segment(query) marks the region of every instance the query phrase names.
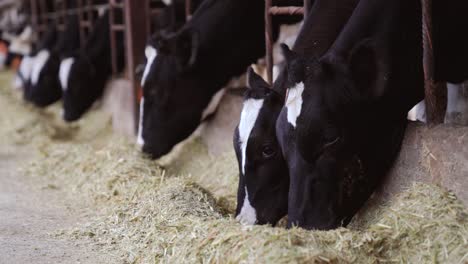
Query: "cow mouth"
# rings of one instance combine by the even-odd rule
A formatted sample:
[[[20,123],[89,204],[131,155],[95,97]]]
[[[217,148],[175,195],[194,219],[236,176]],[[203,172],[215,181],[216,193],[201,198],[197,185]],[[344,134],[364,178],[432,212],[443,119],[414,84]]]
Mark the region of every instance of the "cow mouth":
[[[161,157],[169,153],[171,149],[169,148],[165,148],[158,146],[157,149],[154,145],[148,144],[147,145],[146,141],[141,149],[144,154],[149,158],[153,160],[159,159]]]

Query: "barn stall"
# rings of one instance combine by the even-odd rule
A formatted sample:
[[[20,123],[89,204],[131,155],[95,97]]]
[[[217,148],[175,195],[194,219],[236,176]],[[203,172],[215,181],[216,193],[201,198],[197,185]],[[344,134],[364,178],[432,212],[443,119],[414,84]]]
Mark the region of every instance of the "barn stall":
[[[1,74],[1,104],[8,115],[1,115],[1,144],[9,153],[24,149],[32,153],[30,159],[20,165],[19,171],[37,184],[36,188],[44,192],[57,191],[65,198],[100,214],[89,214],[85,221],[71,228],[57,230],[48,235],[59,239],[88,241],[103,251],[115,252],[119,261],[135,263],[168,262],[176,263],[195,262],[307,262],[330,263],[423,262],[463,263],[467,261],[467,193],[468,153],[465,127],[440,125],[441,119],[433,118],[430,125],[411,124],[398,162],[382,188],[378,190],[365,209],[356,216],[349,227],[330,231],[307,231],[296,228],[288,230],[283,227],[254,226],[250,227],[240,225],[234,218],[238,173],[237,162],[232,149],[231,136],[239,118],[242,99],[235,90],[222,98],[216,115],[201,126],[192,137],[176,147],[170,154],[156,161],[149,160],[134,146],[134,138],[138,109],[136,101],[140,89],[134,71],[142,54],[148,31],[149,3],[142,12],[141,5],[132,6],[136,1],[111,2],[108,8],[123,8],[126,12],[125,25],[114,25],[114,30],[126,30],[127,70],[125,76],[117,76],[109,83],[103,105],[93,110],[81,120],[72,124],[65,124],[60,118],[60,103],[41,111],[23,102],[19,94],[9,88],[13,74],[6,72]],[[275,8],[266,0],[266,20],[270,13],[305,13],[301,7]],[[272,81],[272,56],[268,55],[266,61],[268,79]],[[434,95],[434,85],[427,85],[429,94]],[[89,1],[81,8],[89,10],[93,4]],[[441,116],[437,104],[434,116]],[[93,24],[84,22],[84,26]]]

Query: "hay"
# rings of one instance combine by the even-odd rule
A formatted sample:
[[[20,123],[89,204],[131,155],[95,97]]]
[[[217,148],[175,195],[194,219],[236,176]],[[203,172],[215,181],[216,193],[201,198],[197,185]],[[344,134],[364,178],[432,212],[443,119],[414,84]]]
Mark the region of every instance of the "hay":
[[[71,124],[64,123],[61,118],[62,107],[61,102],[56,103],[44,109],[39,109],[23,101],[21,97],[23,95],[17,90],[10,89],[13,75],[8,72],[0,72],[0,103],[3,113],[0,117],[0,144],[29,145],[33,145],[38,146],[50,144],[56,142],[68,142],[72,140],[76,143],[93,141],[96,145],[99,141],[95,138],[104,139],[111,134],[111,119],[108,115],[100,111],[93,111],[86,115],[84,119]]]
[[[92,118],[87,118],[80,126],[88,129],[81,129],[68,140],[56,140],[47,130],[39,129],[31,134],[37,139],[24,143],[39,150],[34,160],[22,170],[42,184],[40,188],[52,188],[63,191],[65,196],[92,207],[90,211],[100,212],[90,216],[88,222],[71,230],[62,230],[53,235],[65,238],[88,239],[105,250],[118,250],[123,261],[129,263],[254,263],[258,262],[291,263],[379,263],[384,262],[421,263],[468,263],[468,221],[466,209],[454,195],[439,187],[417,183],[401,194],[393,198],[373,212],[366,214],[367,221],[355,221],[355,227],[324,232],[295,229],[274,228],[266,226],[243,227],[232,218],[235,203],[237,182],[237,166],[233,151],[216,157],[211,156],[198,138],[192,140],[170,155],[158,161],[149,161],[127,140],[107,133],[107,128],[88,124],[94,122]],[[50,118],[43,119],[34,111],[11,99],[2,90],[0,100],[8,102],[10,109],[16,109],[15,116],[29,116],[33,121],[39,119],[42,126],[47,126]],[[1,129],[0,134],[22,134],[16,129]],[[14,125],[20,122],[12,118]]]

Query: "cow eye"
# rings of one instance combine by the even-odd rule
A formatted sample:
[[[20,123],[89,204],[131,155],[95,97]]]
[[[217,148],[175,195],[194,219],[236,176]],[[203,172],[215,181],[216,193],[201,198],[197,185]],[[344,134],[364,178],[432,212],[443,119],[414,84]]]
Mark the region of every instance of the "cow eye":
[[[262,156],[265,158],[269,158],[273,157],[276,153],[275,149],[271,146],[269,145],[265,145],[264,147],[263,145],[262,152]]]

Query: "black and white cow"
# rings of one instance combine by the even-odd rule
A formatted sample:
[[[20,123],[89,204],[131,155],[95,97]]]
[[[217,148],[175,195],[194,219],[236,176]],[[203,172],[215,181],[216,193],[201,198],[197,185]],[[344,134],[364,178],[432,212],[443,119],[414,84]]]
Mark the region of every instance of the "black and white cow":
[[[48,29],[45,33],[37,46],[37,49],[32,52],[30,56],[25,56],[21,62],[16,78],[18,83],[20,83],[23,88],[23,93],[25,101],[31,101],[33,93],[33,85],[32,84],[38,80],[39,73],[37,69],[39,69],[38,65],[45,63],[46,59],[49,57],[48,52],[50,50],[54,47],[58,37],[58,32],[57,28],[55,24],[52,23],[48,25]]]
[[[284,52],[288,62],[289,78],[288,93],[285,104],[277,121],[276,132],[284,156],[288,164],[290,179],[288,207],[288,226],[297,226],[309,229],[331,229],[348,223],[356,212],[369,197],[391,167],[399,152],[407,123],[406,114],[424,95],[424,80],[422,62],[422,23],[420,1],[393,0],[361,0],[349,21],[330,50],[320,58],[302,58],[284,46]]]
[[[288,69],[284,68],[272,88],[259,76],[250,69],[249,76],[249,84],[250,90],[246,93],[239,124],[234,135],[234,146],[239,164],[240,175],[236,215],[238,220],[246,224],[265,223],[274,224],[287,213],[288,202],[289,178],[287,165],[281,152],[276,136],[276,121],[283,106],[287,86],[288,74]],[[320,56],[325,53],[332,44],[350,16],[358,0],[349,0],[345,1],[337,0],[315,0],[309,15],[300,31],[294,46],[294,50],[306,56]]]
[[[204,116],[204,111],[211,99],[231,78],[241,75],[249,64],[253,63],[264,54],[264,22],[263,15],[264,5],[262,1],[239,0],[205,0],[186,24],[177,33],[152,37],[145,51],[147,62],[141,83],[143,88],[143,97],[140,104],[140,126],[138,136],[138,144],[143,146],[143,151],[149,154],[154,158],[158,158],[167,153],[178,143],[187,138],[197,128]]]
[[[64,111],[63,119],[68,122],[76,121],[102,96],[107,82],[112,77],[112,70],[110,36],[109,11],[106,11],[97,21],[90,35],[86,41],[85,46],[73,55],[62,60],[60,65],[59,78],[63,92],[63,107]],[[121,72],[125,66],[123,33],[119,32],[117,35],[117,59],[118,71]],[[123,17],[121,12],[116,12],[115,22],[122,23]]]
[[[61,58],[69,56],[74,51],[80,48],[80,39],[79,20],[77,15],[71,15],[66,18],[65,29],[64,31],[59,33],[58,39],[53,48],[50,49],[46,48],[39,51],[35,58],[35,62],[32,71],[31,80],[30,95],[29,100],[37,106],[40,107],[45,107],[56,102],[62,98],[62,88],[59,79],[59,70]]]

